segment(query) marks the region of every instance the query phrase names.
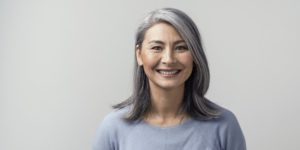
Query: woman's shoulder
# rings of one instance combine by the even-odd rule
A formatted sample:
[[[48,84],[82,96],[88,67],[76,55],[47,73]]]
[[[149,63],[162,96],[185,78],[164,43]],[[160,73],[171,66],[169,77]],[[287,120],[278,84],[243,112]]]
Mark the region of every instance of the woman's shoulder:
[[[245,138],[243,134],[242,130],[240,126],[237,118],[235,114],[230,110],[226,108],[219,105],[215,104],[218,108],[220,113],[219,117],[215,119],[217,126],[216,130],[217,129],[220,140],[221,147],[223,147],[223,149],[234,149],[244,150],[246,149],[246,145]]]
[[[107,126],[111,127],[125,123],[125,119],[124,119],[129,111],[129,108],[127,107],[123,107],[125,108],[117,109],[116,109],[107,114],[104,118],[101,124],[103,125],[101,126]]]
[[[118,141],[118,137],[120,133],[121,133],[125,130],[126,131],[128,130],[128,126],[126,122],[123,118],[125,117],[127,112],[128,112],[128,108],[123,108],[121,109],[113,110],[113,111],[107,114],[101,122],[97,129],[96,135],[94,143],[94,149],[111,149],[112,146]]]
[[[222,106],[215,103],[211,102],[211,106],[212,104],[214,108],[217,108],[219,115],[219,116],[211,120],[219,122],[221,124],[231,124],[238,123],[237,118],[233,111],[230,110]]]

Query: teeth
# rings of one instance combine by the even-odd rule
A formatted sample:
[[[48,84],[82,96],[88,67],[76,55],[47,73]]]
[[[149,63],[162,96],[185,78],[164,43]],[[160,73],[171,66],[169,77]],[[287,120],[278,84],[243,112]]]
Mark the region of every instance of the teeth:
[[[158,72],[164,75],[173,75],[179,72],[177,71],[179,70],[169,71],[163,71],[161,70]]]

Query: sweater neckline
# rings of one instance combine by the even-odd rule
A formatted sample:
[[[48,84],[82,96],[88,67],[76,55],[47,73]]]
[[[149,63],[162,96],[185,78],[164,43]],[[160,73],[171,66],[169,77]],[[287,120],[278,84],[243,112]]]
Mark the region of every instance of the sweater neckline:
[[[183,128],[192,122],[193,118],[189,117],[185,119],[179,124],[171,125],[167,126],[163,126],[155,125],[149,123],[144,120],[141,120],[141,124],[142,124],[150,128],[160,130],[169,130]]]

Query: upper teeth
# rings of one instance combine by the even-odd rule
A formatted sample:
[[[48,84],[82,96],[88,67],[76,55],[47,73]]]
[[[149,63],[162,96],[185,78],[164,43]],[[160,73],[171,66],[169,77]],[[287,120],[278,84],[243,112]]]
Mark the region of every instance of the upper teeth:
[[[179,71],[177,70],[169,71],[165,71],[162,70],[158,71],[162,74],[170,75],[175,74]]]

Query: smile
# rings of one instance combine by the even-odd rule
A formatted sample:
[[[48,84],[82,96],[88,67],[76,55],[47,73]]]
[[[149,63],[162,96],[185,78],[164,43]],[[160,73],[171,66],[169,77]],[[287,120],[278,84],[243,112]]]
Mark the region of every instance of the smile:
[[[157,72],[164,76],[174,76],[178,74],[181,70],[162,70],[158,69]]]

